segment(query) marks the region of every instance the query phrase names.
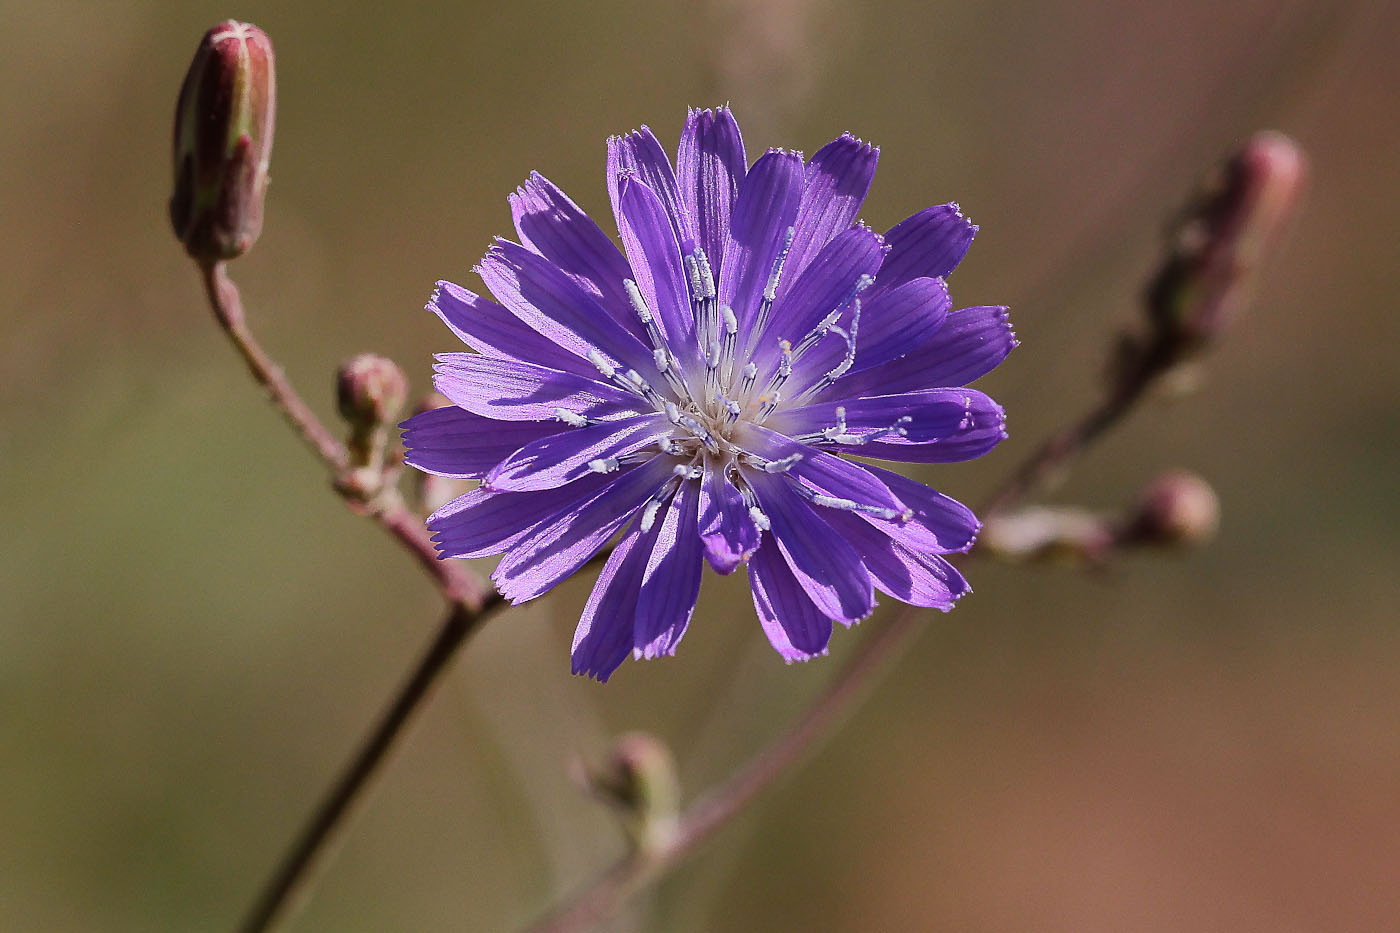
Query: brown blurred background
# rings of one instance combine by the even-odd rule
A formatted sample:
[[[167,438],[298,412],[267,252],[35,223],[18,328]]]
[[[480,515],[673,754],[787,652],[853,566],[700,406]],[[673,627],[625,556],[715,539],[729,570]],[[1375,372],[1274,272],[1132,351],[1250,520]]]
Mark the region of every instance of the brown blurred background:
[[[1400,434],[1396,373],[1400,16],[1387,0],[845,4],[815,0],[415,5],[66,1],[6,6],[7,50],[0,64],[0,652],[0,930],[227,930],[434,627],[438,602],[409,559],[335,500],[321,472],[262,401],[210,319],[191,268],[168,231],[169,121],[180,79],[202,30],[228,15],[259,23],[277,43],[280,104],[265,235],[235,269],[256,328],[328,419],[334,366],[362,349],[390,353],[425,390],[432,351],[452,348],[452,337],[421,307],[437,277],[463,280],[492,235],[510,231],[505,193],[539,168],[607,224],[603,137],[647,122],[673,146],[687,106],[732,101],[750,146],[816,147],[847,128],[884,148],[865,218],[879,230],[928,203],[957,199],[983,229],[952,285],[960,304],[1010,303],[1023,345],[983,386],[1008,407],[1013,438],[983,461],[920,474],[970,502],[1091,397],[1113,332],[1130,322],[1166,216],[1202,170],[1257,127],[1292,133],[1311,155],[1312,190],[1248,317],[1212,359],[1196,396],[1153,403],[1093,453],[1053,500],[1114,508],[1163,466],[1190,467],[1212,480],[1224,503],[1222,534],[1204,551],[1176,559],[1136,558],[1102,575],[972,564],[975,595],[929,628],[892,677],[821,754],[618,922],[619,930],[1392,930],[1400,928],[1400,658],[1396,467]],[[830,660],[787,669],[761,638],[742,579],[710,577],[680,658],[626,665],[606,688],[568,675],[567,649],[586,579],[490,624],[456,665],[322,879],[297,930],[507,930],[604,866],[621,847],[610,821],[568,783],[566,761],[629,729],[653,730],[674,745],[692,794],[783,728],[863,634],[837,633]]]

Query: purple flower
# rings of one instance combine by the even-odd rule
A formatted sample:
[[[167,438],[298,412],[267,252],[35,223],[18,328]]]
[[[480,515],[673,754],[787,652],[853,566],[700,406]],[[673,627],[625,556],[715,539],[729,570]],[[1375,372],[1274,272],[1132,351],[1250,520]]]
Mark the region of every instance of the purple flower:
[[[907,603],[946,610],[970,587],[941,555],[969,549],[980,526],[967,506],[897,474],[850,461],[840,454],[917,463],[961,461],[983,455],[1005,436],[1003,410],[982,392],[961,387],[993,369],[1015,345],[1004,307],[952,309],[945,279],[963,257],[977,230],[952,203],[922,209],[881,236],[855,220],[874,176],[879,149],[846,134],[805,162],[799,152],[771,148],[749,168],[740,132],[728,108],[689,112],[675,166],[647,127],[608,141],[607,179],[623,251],[559,189],[536,172],[509,198],[519,242],[498,239],[476,269],[496,301],[442,281],[428,306],[475,352],[437,355],[435,385],[455,406],[419,414],[403,424],[408,463],[431,473],[483,481],[427,520],[444,559],[504,555],[492,578],[511,603],[534,599],[574,572],[621,532],[587,602],[573,640],[573,671],[605,680],[627,656],[673,655],[694,613],[704,561],[725,575],[746,564],[755,609],[771,644],[790,662],[826,653],[834,621],[849,625],[870,614],[877,589]]]

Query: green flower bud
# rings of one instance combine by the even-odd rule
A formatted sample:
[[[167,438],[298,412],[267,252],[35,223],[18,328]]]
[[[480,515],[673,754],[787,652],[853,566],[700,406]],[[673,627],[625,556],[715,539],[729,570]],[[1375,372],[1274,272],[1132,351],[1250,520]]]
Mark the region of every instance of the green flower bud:
[[[176,110],[173,143],[174,189],[169,206],[174,232],[191,256],[202,263],[239,257],[251,247],[260,233],[275,117],[274,53],[270,41],[261,28],[229,19],[209,30],[199,45],[181,88]]]
[[[675,831],[679,814],[680,792],[674,759],[668,747],[655,737],[645,733],[629,733],[617,739],[607,764],[595,772],[580,765],[575,777],[597,797],[616,809],[631,841],[639,849],[645,851],[664,844]]]

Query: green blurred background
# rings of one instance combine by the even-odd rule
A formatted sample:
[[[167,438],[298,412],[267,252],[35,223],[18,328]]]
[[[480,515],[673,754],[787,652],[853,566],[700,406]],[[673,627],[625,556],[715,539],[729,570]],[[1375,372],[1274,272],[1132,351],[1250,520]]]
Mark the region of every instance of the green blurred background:
[[[1091,455],[1053,500],[1116,508],[1161,467],[1190,467],[1213,481],[1225,505],[1219,540],[1189,557],[1137,557],[1101,575],[972,564],[975,593],[952,616],[932,615],[914,651],[832,743],[617,923],[618,930],[1393,930],[1400,926],[1400,662],[1397,508],[1396,246],[1400,17],[1386,0],[848,4],[810,0],[406,5],[63,1],[5,5],[7,51],[0,63],[0,642],[0,930],[227,930],[437,623],[438,601],[410,559],[336,500],[317,466],[262,401],[210,319],[192,269],[168,231],[169,121],[180,80],[202,30],[228,15],[261,24],[278,46],[279,118],[263,240],[235,269],[256,329],[328,419],[334,366],[363,349],[388,353],[426,390],[431,352],[453,348],[451,336],[421,308],[436,278],[463,280],[493,234],[510,232],[505,193],[538,168],[604,219],[603,137],[646,122],[673,146],[687,106],[732,101],[750,146],[816,147],[845,129],[883,145],[881,170],[863,216],[879,230],[928,203],[957,199],[983,229],[952,285],[960,304],[1010,303],[1023,345],[983,386],[1008,407],[1013,438],[983,461],[920,474],[970,502],[1094,393],[1112,335],[1130,322],[1166,216],[1202,170],[1257,127],[1292,133],[1311,155],[1312,188],[1250,314],[1213,358],[1194,397],[1151,404]],[[692,795],[784,727],[867,632],[837,633],[830,660],[785,668],[758,632],[742,579],[708,577],[697,619],[677,659],[626,665],[606,687],[568,675],[568,642],[587,579],[493,622],[470,645],[402,748],[296,925],[297,930],[508,930],[605,866],[622,847],[608,817],[569,783],[571,755],[600,756],[615,733],[649,729],[673,744]]]

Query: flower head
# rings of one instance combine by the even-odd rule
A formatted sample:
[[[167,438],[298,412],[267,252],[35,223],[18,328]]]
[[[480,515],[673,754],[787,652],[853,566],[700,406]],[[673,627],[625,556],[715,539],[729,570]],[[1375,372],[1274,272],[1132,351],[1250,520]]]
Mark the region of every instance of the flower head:
[[[456,406],[418,415],[404,423],[408,463],[431,473],[482,480],[480,486],[434,513],[428,520],[442,557],[504,555],[492,578],[512,603],[536,598],[577,570],[621,532],[591,593],[573,640],[573,671],[605,680],[629,654],[649,658],[675,653],[695,607],[704,561],[724,575],[745,564],[758,617],[773,646],[790,662],[825,654],[835,621],[849,625],[871,613],[876,589],[908,603],[948,610],[969,585],[941,555],[969,549],[980,526],[969,508],[914,481],[841,455],[923,463],[967,460],[984,454],[1005,436],[1002,409],[982,392],[962,386],[994,368],[1015,344],[1004,307],[952,309],[945,280],[966,252],[977,230],[952,203],[923,209],[881,235],[856,221],[879,158],[877,148],[844,134],[805,162],[801,153],[771,148],[749,167],[737,122],[727,108],[689,112],[674,165],[647,127],[608,141],[607,179],[623,251],[556,186],[535,173],[509,198],[519,242],[498,239],[476,269],[496,301],[442,281],[428,306],[476,353],[440,354],[434,384]]]

